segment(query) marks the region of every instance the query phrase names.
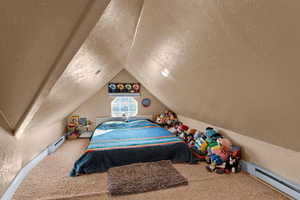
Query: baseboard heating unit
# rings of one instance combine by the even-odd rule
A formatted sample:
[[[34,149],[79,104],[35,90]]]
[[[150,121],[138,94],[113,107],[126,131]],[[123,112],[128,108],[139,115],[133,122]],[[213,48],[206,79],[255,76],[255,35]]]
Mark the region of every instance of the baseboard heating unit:
[[[298,184],[293,183],[271,172],[256,165],[255,164],[244,161],[241,162],[242,166],[242,170],[243,170],[256,177],[265,182],[269,184],[280,191],[295,199],[300,199],[300,185]]]
[[[60,138],[51,145],[48,147],[48,150],[49,154],[54,152],[63,144],[65,140],[65,136],[63,136]]]
[[[8,188],[0,198],[0,200],[11,200],[14,194],[18,188],[19,186],[26,177],[31,170],[41,161],[47,156],[52,153],[56,151],[64,142],[65,140],[65,136],[62,136],[51,145],[49,146],[45,149],[32,160],[28,163],[21,169],[20,170],[9,186]]]

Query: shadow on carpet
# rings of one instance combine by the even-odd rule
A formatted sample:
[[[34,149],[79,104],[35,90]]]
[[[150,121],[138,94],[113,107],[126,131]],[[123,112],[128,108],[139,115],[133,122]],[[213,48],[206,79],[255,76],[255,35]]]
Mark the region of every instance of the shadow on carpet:
[[[163,189],[183,185],[187,185],[188,183],[187,179],[180,174],[172,165],[171,161],[163,160],[164,161],[131,164],[119,167],[113,167],[108,170],[108,190],[111,195],[119,195],[132,194]]]

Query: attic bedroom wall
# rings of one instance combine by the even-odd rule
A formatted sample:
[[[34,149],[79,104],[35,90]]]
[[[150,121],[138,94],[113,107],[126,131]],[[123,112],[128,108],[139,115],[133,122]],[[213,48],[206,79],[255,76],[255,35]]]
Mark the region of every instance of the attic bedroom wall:
[[[294,166],[299,166],[300,145],[299,124],[300,103],[299,76],[300,28],[299,17],[300,2],[295,0],[288,1],[274,0],[270,1],[250,0],[228,0],[224,1],[212,0],[195,0],[187,1],[175,0],[170,4],[168,0],[156,1],[146,0],[133,45],[130,52],[126,69],[162,102],[185,118],[185,122],[191,124],[195,121],[199,124],[213,125],[235,132],[234,137],[245,148],[246,158],[278,174],[296,182],[300,184],[300,177],[299,170],[291,170],[285,163]],[[160,72],[166,69],[170,71],[169,76],[164,78]]]
[[[81,116],[86,117],[93,122],[95,121],[96,117],[111,117],[111,101],[115,98],[108,95],[107,90],[107,84],[103,88],[92,97],[85,102],[76,109],[72,114]],[[144,87],[142,85],[141,90],[141,95],[135,98],[138,102],[138,116],[143,116],[148,117],[151,119],[153,114],[158,114],[167,109],[168,108],[164,105],[155,97]],[[110,82],[138,82],[132,75],[127,72],[124,68],[120,73],[113,78]],[[144,107],[141,105],[141,101],[143,98],[147,98],[151,99],[151,105],[148,107]]]

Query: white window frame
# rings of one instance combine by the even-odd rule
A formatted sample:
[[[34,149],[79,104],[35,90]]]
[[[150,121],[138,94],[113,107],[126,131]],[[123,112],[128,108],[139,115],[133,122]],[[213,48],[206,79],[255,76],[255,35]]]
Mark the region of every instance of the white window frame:
[[[138,113],[138,104],[137,100],[133,97],[129,96],[116,96],[111,102],[111,116],[114,117],[133,117],[137,115]],[[134,100],[134,105],[136,109],[135,112],[132,112],[128,109],[126,113],[126,111],[122,111],[120,110],[122,106],[128,106],[126,107],[129,108],[131,103],[128,100],[128,102],[120,100],[121,99],[126,99],[128,98],[132,100]],[[113,111],[114,104],[119,107],[119,111],[117,112]],[[118,101],[120,102],[117,102]]]

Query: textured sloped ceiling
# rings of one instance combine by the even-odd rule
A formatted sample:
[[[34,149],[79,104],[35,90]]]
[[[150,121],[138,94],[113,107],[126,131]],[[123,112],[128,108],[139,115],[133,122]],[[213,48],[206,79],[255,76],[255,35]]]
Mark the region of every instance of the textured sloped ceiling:
[[[281,146],[295,150],[300,151],[298,128],[300,108],[299,76],[300,28],[299,17],[300,2],[295,0],[288,1],[230,0],[223,1],[213,0],[193,0],[189,1],[173,0],[171,4],[169,0],[156,1],[146,0],[126,68],[155,95],[165,104],[182,115],[203,121]],[[170,72],[170,76],[166,78],[159,73],[166,67]]]
[[[72,35],[90,7],[95,2],[92,0],[79,0],[75,2],[71,0],[57,0],[49,1],[29,0],[23,1],[9,0],[5,0],[0,2],[0,24],[1,28],[0,35],[1,40],[0,45],[0,67],[1,71],[0,76],[0,108],[6,116],[12,127],[15,128],[18,122],[29,107],[39,90],[43,85],[46,78],[49,76],[65,46],[69,41]],[[99,7],[104,9],[109,1],[107,0],[96,3]],[[91,28],[86,27],[87,31],[81,42],[85,39]],[[102,15],[99,9],[96,16],[96,20]],[[67,66],[62,66],[63,69]]]
[[[86,100],[98,91],[119,72],[123,69],[129,49],[131,45],[139,15],[144,1],[136,0],[112,0],[103,15],[90,34],[77,53],[69,64],[66,70],[54,86],[49,95],[35,116],[29,127],[35,126],[47,125],[64,118]]]
[[[7,124],[4,118],[0,116],[0,196],[21,167],[27,163],[62,134],[65,126],[65,117],[91,96],[123,69],[133,38],[137,22],[143,5],[143,1],[137,0],[112,0],[102,13],[109,1],[105,0],[82,1],[56,0],[50,1],[30,0],[17,5],[15,0],[13,5],[24,14],[23,19],[17,14],[20,19],[15,21],[19,34],[26,33],[26,22],[30,30],[27,37],[22,38],[14,37],[27,44],[25,49],[19,49],[24,56],[15,54],[13,49],[18,50],[17,46],[11,46],[12,50],[6,53],[4,39],[10,38],[7,30],[0,33],[2,37],[0,45],[1,50],[0,61],[1,67],[0,76],[1,86],[0,111],[2,108],[9,120],[15,124],[27,109],[33,100],[38,89],[42,88],[43,97],[40,102],[34,101],[37,110],[31,114],[32,118],[18,139],[3,129]],[[57,55],[65,62],[59,62],[62,75],[57,73],[55,77],[48,73]],[[44,90],[43,83],[45,76],[55,83],[53,87],[49,85]],[[80,20],[77,29],[79,36],[70,33],[73,29],[72,23]],[[79,46],[74,45],[64,46],[64,38],[69,43],[75,39],[81,42]],[[83,24],[90,26],[95,28],[89,33],[82,30]],[[10,21],[9,16],[0,22],[11,26],[15,23]],[[67,60],[65,54],[69,58],[75,55],[69,64],[63,65]],[[37,30],[31,30],[32,22],[39,22],[36,26]],[[0,2],[0,9],[4,11],[5,3]],[[38,38],[30,33],[38,34],[38,30],[42,31]],[[89,10],[80,10],[92,3]],[[38,13],[35,9],[44,10],[46,14]],[[29,12],[29,20],[24,13]],[[56,14],[52,21],[48,18]],[[11,45],[20,43],[11,41]],[[44,15],[46,15],[49,21],[45,20]],[[33,9],[32,14],[27,9]],[[19,56],[16,61],[14,56]],[[50,59],[47,63],[44,59]],[[28,54],[29,58],[23,57]],[[62,18],[63,12],[66,16]],[[29,46],[33,42],[33,47]],[[55,8],[50,9],[51,5]],[[62,23],[63,27],[58,26]],[[79,48],[83,41],[83,45]],[[1,56],[9,56],[7,58]],[[46,56],[50,56],[53,60]],[[66,38],[71,35],[71,38]]]
[[[51,89],[89,33],[99,19],[110,0],[81,0],[77,1],[65,0],[55,0],[51,1],[31,0],[25,1],[5,0],[0,2],[0,24],[1,28],[0,35],[0,141],[0,197],[20,169],[50,144],[54,142],[64,132],[65,120],[58,120],[50,126],[41,126],[37,123],[33,126],[27,127],[25,137],[18,139],[11,134],[16,125],[30,112],[32,116],[36,113],[31,111],[31,105],[35,106],[34,110],[39,108],[49,93]],[[30,116],[27,122],[32,121]]]

